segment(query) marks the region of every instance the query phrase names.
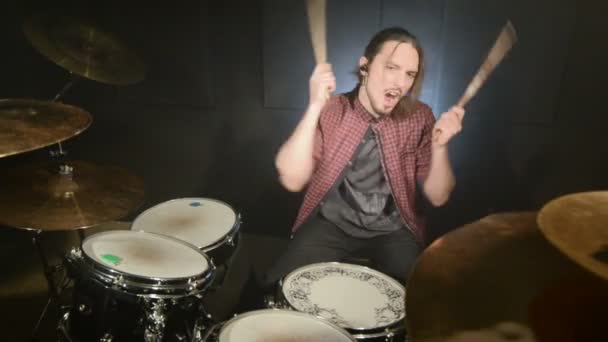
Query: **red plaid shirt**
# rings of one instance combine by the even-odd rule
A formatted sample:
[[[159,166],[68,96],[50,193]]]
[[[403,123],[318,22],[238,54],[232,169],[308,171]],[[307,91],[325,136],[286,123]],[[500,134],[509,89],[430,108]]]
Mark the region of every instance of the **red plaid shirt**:
[[[317,212],[319,205],[352,159],[370,124],[377,134],[383,168],[401,217],[420,242],[424,242],[424,233],[425,225],[424,218],[417,204],[416,182],[425,180],[429,170],[431,155],[431,134],[435,119],[431,109],[424,103],[418,102],[413,112],[405,118],[385,117],[376,122],[357,99],[357,91],[347,94],[342,94],[329,99],[321,114],[315,138],[315,149],[314,156],[316,161],[315,170],[309,183],[303,202],[292,230],[294,232],[313,214]]]

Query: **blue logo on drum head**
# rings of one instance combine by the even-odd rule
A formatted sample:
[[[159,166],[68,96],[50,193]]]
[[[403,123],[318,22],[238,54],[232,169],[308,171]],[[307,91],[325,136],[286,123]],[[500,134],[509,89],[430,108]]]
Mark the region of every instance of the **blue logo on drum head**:
[[[191,201],[190,206],[195,207],[203,206],[202,205],[202,203],[198,202],[192,202]]]

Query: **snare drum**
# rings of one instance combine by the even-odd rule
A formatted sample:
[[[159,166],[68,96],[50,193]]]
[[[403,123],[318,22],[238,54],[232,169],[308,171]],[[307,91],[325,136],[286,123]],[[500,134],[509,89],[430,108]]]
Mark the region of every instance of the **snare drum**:
[[[285,341],[302,342],[320,341],[343,342],[351,342],[356,341],[349,333],[328,321],[306,314],[290,310],[267,309],[248,312],[237,316],[224,324],[210,329],[202,341],[215,342],[281,342]]]
[[[74,281],[73,305],[69,313],[68,333],[73,341],[99,341],[104,339],[113,341],[158,340],[176,341],[183,336],[192,335],[196,317],[200,317],[202,309],[200,296],[213,281],[214,268],[206,255],[194,246],[173,238],[161,235],[127,230],[103,232],[87,237],[79,248],[72,249],[66,257],[66,263],[71,277]]]
[[[312,264],[296,269],[283,279],[279,287],[278,301],[285,307],[326,319],[350,332],[358,340],[389,340],[396,339],[403,340],[405,332],[404,322],[405,314],[405,288],[398,282],[392,278],[382,273],[363,266],[334,262]]]
[[[172,200],[158,204],[146,210],[136,217],[131,227],[132,230],[139,230],[166,235],[185,241],[196,246],[210,256],[216,265],[221,265],[227,262],[236,247],[240,225],[240,217],[231,206],[218,200],[206,198],[184,198]]]

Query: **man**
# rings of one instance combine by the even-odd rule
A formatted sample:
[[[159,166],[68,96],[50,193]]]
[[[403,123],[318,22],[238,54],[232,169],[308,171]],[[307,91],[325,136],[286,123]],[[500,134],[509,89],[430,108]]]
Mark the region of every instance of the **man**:
[[[411,266],[422,249],[424,238],[424,223],[419,204],[420,193],[434,206],[443,205],[448,199],[455,183],[448,155],[448,141],[461,130],[463,108],[453,107],[436,121],[430,108],[417,99],[423,76],[422,50],[416,38],[404,29],[395,27],[382,30],[373,37],[359,61],[358,76],[359,82],[353,92],[329,97],[329,93],[337,88],[330,64],[317,65],[310,79],[310,98],[308,108],[291,136],[282,146],[276,157],[276,165],[282,185],[290,191],[300,191],[307,187],[306,194],[293,229],[293,235],[287,250],[266,275],[266,285],[270,285],[296,268],[318,262],[340,261],[350,255],[361,252],[369,254],[374,268],[405,283]]]

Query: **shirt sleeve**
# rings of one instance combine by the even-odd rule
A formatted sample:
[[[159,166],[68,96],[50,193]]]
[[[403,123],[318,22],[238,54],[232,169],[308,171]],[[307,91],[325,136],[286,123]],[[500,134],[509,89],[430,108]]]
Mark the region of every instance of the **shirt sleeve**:
[[[422,132],[419,144],[416,150],[416,177],[419,183],[423,183],[426,179],[429,173],[431,160],[432,133],[435,122],[435,118],[429,106],[423,105],[421,109],[423,118],[422,123]]]

